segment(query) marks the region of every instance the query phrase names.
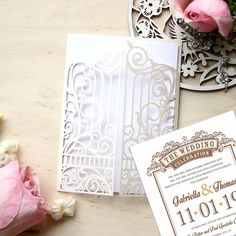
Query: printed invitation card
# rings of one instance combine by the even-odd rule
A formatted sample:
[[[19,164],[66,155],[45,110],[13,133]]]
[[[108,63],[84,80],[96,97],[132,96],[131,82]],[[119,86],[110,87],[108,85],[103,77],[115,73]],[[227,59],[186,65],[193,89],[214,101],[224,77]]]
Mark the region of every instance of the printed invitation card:
[[[158,227],[162,236],[198,236],[202,235],[211,236],[224,235],[231,236],[236,235],[236,156],[235,152],[236,138],[236,121],[234,113],[231,111],[188,127],[173,132],[131,147],[131,151],[133,155]]]

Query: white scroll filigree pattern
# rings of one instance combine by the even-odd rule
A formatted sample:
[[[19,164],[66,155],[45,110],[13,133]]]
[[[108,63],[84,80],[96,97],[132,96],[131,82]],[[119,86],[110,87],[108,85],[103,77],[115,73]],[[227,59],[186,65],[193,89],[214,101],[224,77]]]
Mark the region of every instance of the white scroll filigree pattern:
[[[173,68],[166,65],[158,65],[149,58],[145,50],[139,47],[133,47],[130,44],[130,49],[127,57],[126,78],[125,91],[124,124],[123,145],[122,166],[121,189],[121,195],[144,195],[145,193],[140,178],[130,151],[130,146],[137,144],[149,139],[159,136],[171,131],[175,128],[176,120],[176,99],[178,92],[176,89],[176,83],[178,76],[177,72]]]
[[[188,32],[188,26],[179,24],[177,19],[171,14],[169,7],[168,0],[159,1],[157,0],[130,0],[129,17],[129,26],[131,35],[146,38],[171,39],[179,39],[182,43],[182,49],[181,82],[180,87],[191,90],[204,91],[217,90],[226,88],[236,85],[236,37],[231,46],[227,41],[219,38],[212,43],[207,35],[197,39]]]
[[[118,52],[115,57],[111,60],[112,56],[110,54],[110,60],[104,59],[99,63],[92,65],[81,63],[72,64],[69,69],[66,87],[66,96],[63,144],[60,189],[66,191],[86,193],[97,193],[107,195],[113,195],[115,152],[117,128],[117,110],[113,109],[113,106],[118,106],[119,102],[120,68],[120,56]]]
[[[107,195],[111,195],[116,191],[123,195],[144,195],[143,187],[130,151],[130,146],[171,131],[176,127],[178,118],[178,106],[179,78],[177,70],[178,44],[168,42],[164,43],[130,38],[116,37],[72,36],[68,45],[68,54],[66,70],[64,103],[60,159],[59,191]],[[171,60],[163,59],[166,55],[166,51],[161,50],[164,44],[172,56]],[[87,51],[82,47],[93,47]],[[168,62],[170,66],[164,64]]]

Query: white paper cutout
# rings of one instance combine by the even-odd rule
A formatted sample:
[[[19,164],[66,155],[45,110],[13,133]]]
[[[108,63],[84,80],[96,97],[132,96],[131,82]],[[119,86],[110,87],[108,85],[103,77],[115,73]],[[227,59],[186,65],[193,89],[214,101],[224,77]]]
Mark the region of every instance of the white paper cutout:
[[[123,136],[122,174],[121,183],[121,194],[128,195],[141,195],[145,194],[142,184],[129,148],[131,146],[174,130],[173,118],[175,117],[175,104],[176,92],[175,88],[176,82],[176,76],[175,71],[165,65],[160,65],[156,64],[152,61],[148,61],[148,56],[142,48],[133,48],[128,53],[126,82],[125,91],[126,96],[125,103],[125,110]],[[142,55],[141,59],[145,62],[141,65],[133,60],[137,54]],[[135,84],[135,88],[132,91],[132,84]]]
[[[144,193],[134,162],[129,151],[128,143],[132,144],[158,136],[173,129],[177,121],[178,95],[178,75],[176,71],[178,59],[178,47],[176,43],[151,41],[121,37],[100,37],[80,35],[69,35],[67,49],[67,59],[65,79],[65,92],[63,112],[63,119],[60,160],[59,191],[77,192],[94,194],[111,195],[115,192],[119,192],[123,195],[143,195]],[[135,132],[133,136],[128,135],[129,128]],[[128,173],[129,179],[125,178]]]

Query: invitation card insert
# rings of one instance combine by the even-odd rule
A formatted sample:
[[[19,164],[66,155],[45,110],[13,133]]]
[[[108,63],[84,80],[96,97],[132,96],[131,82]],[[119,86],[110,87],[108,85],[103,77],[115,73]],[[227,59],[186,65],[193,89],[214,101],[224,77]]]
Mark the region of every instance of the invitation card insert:
[[[236,157],[235,153],[236,137],[236,120],[233,112],[229,112],[194,125],[132,147],[131,148],[132,153],[137,165],[141,178],[161,235],[178,236],[188,236],[207,235],[212,236],[221,235],[234,236],[236,231]]]

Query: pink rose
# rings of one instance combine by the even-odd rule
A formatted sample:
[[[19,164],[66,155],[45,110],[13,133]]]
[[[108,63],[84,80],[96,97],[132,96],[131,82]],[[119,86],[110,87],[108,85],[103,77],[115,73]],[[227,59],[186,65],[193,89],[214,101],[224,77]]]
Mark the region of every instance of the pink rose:
[[[217,29],[222,36],[227,37],[231,29],[233,24],[233,20],[228,7],[227,3],[223,0],[169,0],[171,10],[173,14],[176,18],[182,18],[191,26],[197,30],[201,32],[209,32],[213,31]]]
[[[0,184],[1,188],[0,201],[0,236],[14,236],[34,225],[39,223],[42,219],[48,212],[50,208],[48,204],[44,198],[40,194],[39,186],[37,178],[31,174],[29,167],[19,167],[18,161],[12,161],[4,166],[0,168]]]

